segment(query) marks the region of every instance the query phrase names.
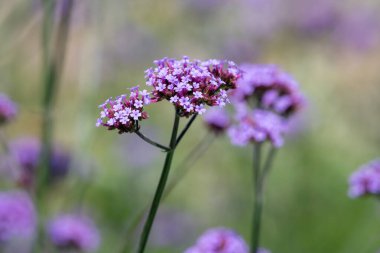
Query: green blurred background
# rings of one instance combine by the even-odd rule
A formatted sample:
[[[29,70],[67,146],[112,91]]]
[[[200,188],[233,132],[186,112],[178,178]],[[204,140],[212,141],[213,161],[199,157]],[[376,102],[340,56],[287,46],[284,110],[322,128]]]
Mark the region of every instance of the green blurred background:
[[[102,246],[99,252],[114,252],[123,243],[122,232],[129,221],[151,201],[162,166],[164,154],[139,140],[136,136],[97,129],[95,124],[98,113],[97,106],[109,97],[125,93],[128,87],[144,84],[144,70],[151,66],[153,60],[166,56],[177,58],[187,55],[194,59],[225,58],[240,63],[276,63],[295,77],[308,100],[307,108],[300,114],[298,130],[291,134],[276,160],[267,184],[262,239],[263,245],[274,253],[372,253],[380,249],[380,205],[373,199],[352,200],[347,197],[347,177],[360,165],[379,156],[380,140],[380,5],[379,1],[247,0],[137,0],[123,1],[82,0],[75,2],[67,59],[54,113],[54,140],[69,148],[74,156],[70,176],[65,182],[49,191],[49,203],[45,208],[50,215],[62,210],[69,211],[76,209],[81,194],[85,192],[84,207],[94,218],[102,233]],[[193,244],[198,236],[208,227],[223,226],[232,228],[249,239],[252,202],[252,149],[232,147],[227,137],[219,137],[199,160],[194,163],[189,173],[161,206],[149,246],[148,252],[180,252]],[[9,138],[40,135],[42,90],[41,31],[42,10],[39,1],[0,0],[0,91],[7,93],[19,104],[20,114],[16,121],[5,129]],[[168,142],[173,112],[166,102],[146,108],[151,117],[142,127],[143,131],[163,143]],[[207,133],[200,118],[181,144],[175,157],[173,175],[177,165]]]

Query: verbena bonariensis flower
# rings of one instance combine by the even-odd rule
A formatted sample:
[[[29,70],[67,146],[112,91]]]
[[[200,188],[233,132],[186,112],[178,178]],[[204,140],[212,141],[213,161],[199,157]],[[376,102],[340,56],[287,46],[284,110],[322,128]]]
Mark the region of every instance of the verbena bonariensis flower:
[[[227,90],[236,88],[236,83],[241,74],[235,63],[229,61],[211,60],[204,61],[196,60],[191,60],[186,56],[179,60],[164,58],[154,62],[156,66],[145,71],[147,81],[146,84],[153,87],[152,95],[158,101],[165,99],[171,102],[177,109],[180,116],[188,117],[194,114],[203,114],[205,111],[205,105],[223,107],[228,101],[227,94]]]
[[[283,139],[283,135],[287,128],[286,121],[280,116],[270,111],[258,109],[251,110],[247,109],[243,109],[237,116],[237,122],[232,126],[228,129],[228,134],[232,143],[239,146],[244,146],[252,142],[257,143],[261,143],[266,141],[270,141],[274,147],[281,147],[284,141]]]
[[[102,110],[96,124],[97,127],[102,126],[108,127],[109,130],[118,129],[119,133],[123,133],[134,132],[138,130],[138,121],[148,118],[148,114],[144,111],[144,105],[148,104],[156,101],[150,98],[150,94],[147,90],[139,91],[139,87],[137,86],[130,89],[130,93],[128,97],[126,94],[116,97],[116,99],[109,98],[103,104],[99,106]]]
[[[14,140],[9,144],[10,154],[9,159],[10,159],[17,164],[20,170],[16,172],[16,180],[19,185],[29,188],[34,184],[36,173],[37,168],[39,164],[41,153],[41,144],[39,140],[32,137],[22,138]],[[49,159],[49,176],[50,182],[56,181],[62,179],[67,175],[69,169],[71,158],[70,154],[59,147],[55,145],[52,150],[51,155]]]
[[[87,252],[91,252],[96,251],[100,243],[100,237],[99,232],[93,222],[89,217],[81,215],[75,214],[64,214],[55,218],[49,223],[47,228],[49,237],[51,241],[56,247]]]
[[[249,251],[248,246],[242,237],[232,230],[224,228],[214,228],[208,230],[201,235],[198,239],[195,245],[185,251],[184,253],[248,253]]]
[[[224,132],[230,125],[230,119],[228,113],[222,108],[212,108],[206,112],[204,116],[204,121],[209,129],[216,134],[220,134]]]
[[[29,239],[33,237],[35,231],[36,225],[36,215],[35,211],[34,206],[30,198],[26,193],[19,191],[9,191],[7,192],[0,192],[0,246],[2,242],[6,242],[10,240],[25,239]]]
[[[17,107],[15,103],[6,95],[2,93],[0,93],[0,125],[5,123],[9,121],[15,117],[17,113]]]
[[[238,82],[238,87],[234,92],[232,97],[237,102],[246,101],[250,102],[250,99],[258,108],[271,110],[283,116],[289,116],[300,109],[304,101],[303,97],[300,92],[296,81],[289,75],[274,65],[259,65],[247,64],[240,67],[244,73],[243,77]]]
[[[349,191],[348,193],[350,197],[355,198],[364,196],[369,195],[380,195],[380,159],[377,159],[370,162],[361,166],[358,170],[353,173],[349,179]]]

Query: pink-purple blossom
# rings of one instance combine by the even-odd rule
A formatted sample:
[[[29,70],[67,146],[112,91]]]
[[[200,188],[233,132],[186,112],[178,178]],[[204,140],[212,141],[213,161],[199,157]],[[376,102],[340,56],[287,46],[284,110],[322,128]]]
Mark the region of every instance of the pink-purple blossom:
[[[100,117],[97,119],[96,126],[106,126],[109,130],[118,129],[119,133],[123,133],[134,132],[138,129],[138,121],[148,118],[148,114],[144,111],[144,104],[148,104],[152,102],[150,95],[146,90],[140,91],[138,87],[134,87],[130,89],[129,96],[125,94],[117,97],[114,99],[110,98],[106,100],[103,104],[98,107],[102,109],[100,113]]]
[[[6,95],[2,93],[0,93],[0,125],[9,121],[15,117],[17,113],[17,105]]]
[[[226,90],[235,89],[237,81],[241,74],[235,63],[226,61],[216,60],[201,61],[199,60],[191,60],[186,56],[179,60],[164,58],[154,62],[156,66],[145,71],[146,76],[146,84],[153,87],[152,95],[157,101],[164,100],[170,101],[176,108],[180,116],[188,117],[194,114],[203,114],[205,111],[205,105],[223,107],[228,101],[226,94]]]
[[[299,90],[297,82],[288,74],[276,66],[274,65],[261,65],[247,64],[240,67],[244,73],[242,78],[238,82],[238,88],[233,93],[233,99],[238,102],[245,101],[255,103],[258,108],[270,110],[284,116],[288,116],[299,110],[302,106],[305,100]]]
[[[270,141],[274,147],[280,147],[284,144],[283,135],[286,132],[287,126],[285,119],[278,115],[270,111],[257,109],[253,110],[247,109],[241,109],[236,115],[236,120],[235,124],[231,126],[228,130],[228,134],[233,145],[244,146],[250,143],[261,143],[266,141]]]
[[[185,251],[184,253],[249,253],[249,248],[243,238],[234,231],[229,229],[223,228],[214,228],[208,230],[201,235],[198,239],[195,245]]]
[[[36,214],[34,206],[32,201],[28,194],[20,191],[8,191],[6,192],[0,192],[0,243],[6,241],[18,239],[30,239],[33,237],[36,227]]]
[[[87,216],[75,214],[63,214],[53,219],[49,224],[47,228],[49,237],[51,241],[56,247],[61,248],[77,250],[83,252],[92,252],[96,251],[100,243],[100,235],[98,230],[91,219]]]
[[[356,198],[368,195],[380,195],[380,159],[377,159],[370,162],[361,166],[358,170],[353,173],[352,174],[349,179],[349,191],[348,193],[351,198]]]

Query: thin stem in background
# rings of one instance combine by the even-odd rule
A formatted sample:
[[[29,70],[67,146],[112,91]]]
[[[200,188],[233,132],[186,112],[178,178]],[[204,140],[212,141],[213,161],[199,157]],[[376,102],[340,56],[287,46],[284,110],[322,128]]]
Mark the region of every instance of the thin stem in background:
[[[255,144],[254,151],[254,159],[257,161],[254,161],[254,173],[255,177],[254,179],[255,183],[254,192],[255,199],[254,200],[254,207],[252,231],[251,248],[251,253],[257,253],[260,246],[260,241],[261,223],[263,206],[264,184],[267,176],[269,172],[276,153],[276,148],[271,146],[264,164],[262,171],[260,166],[261,154],[261,144]]]
[[[252,222],[251,241],[251,253],[256,253],[259,247],[260,231],[261,224],[262,202],[262,193],[259,181],[260,181],[261,161],[261,151],[262,143],[255,143],[254,146],[253,170],[254,179],[253,177],[254,185],[254,195],[253,218]]]
[[[194,147],[184,159],[179,164],[174,170],[179,172],[175,175],[169,182],[163,194],[161,201],[165,200],[170,194],[178,184],[189,171],[190,168],[198,161],[201,156],[205,154],[208,149],[215,139],[216,136],[213,134],[207,133],[205,137],[201,139],[201,141],[196,145]],[[131,242],[134,233],[137,228],[141,222],[148,210],[149,206],[147,206],[136,214],[131,223],[127,226],[125,239],[127,238],[122,247],[121,252],[127,252],[130,247]]]
[[[192,116],[190,120],[189,120],[177,139],[176,142],[175,146],[177,146],[180,142],[192,124],[196,118],[198,114],[196,114]]]
[[[42,101],[43,112],[41,141],[42,145],[40,164],[38,171],[37,169],[36,192],[36,202],[40,217],[39,220],[38,237],[34,246],[34,252],[38,252],[38,244],[43,245],[43,231],[41,202],[42,196],[48,177],[49,160],[52,148],[53,126],[53,110],[57,89],[62,72],[64,63],[68,38],[71,16],[74,3],[74,0],[68,0],[64,1],[64,5],[60,13],[60,17],[55,39],[53,35],[55,0],[43,0],[44,16],[43,20],[42,41],[44,75],[43,76],[44,95]]]
[[[170,151],[170,148],[160,144],[152,140],[144,135],[143,135],[138,129],[135,133],[142,139],[146,142],[163,150],[167,152]]]
[[[137,252],[139,253],[143,253],[145,249],[150,233],[161,199],[167,181],[175,150],[178,130],[180,118],[178,115],[177,111],[175,111],[175,117],[169,146],[171,150],[167,153],[165,161],[161,175],[151,206],[141,235]]]

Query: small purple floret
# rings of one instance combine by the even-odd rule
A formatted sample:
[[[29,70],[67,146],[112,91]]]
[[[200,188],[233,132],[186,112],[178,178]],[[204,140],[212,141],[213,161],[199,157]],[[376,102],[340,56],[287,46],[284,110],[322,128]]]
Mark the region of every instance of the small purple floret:
[[[65,214],[57,217],[50,222],[48,226],[48,234],[52,242],[56,247],[60,248],[71,249],[86,252],[92,252],[96,251],[100,243],[100,236],[98,231],[91,219],[86,216],[73,214]]]
[[[102,109],[100,113],[100,118],[97,119],[96,125],[97,127],[104,126],[108,128],[109,130],[118,129],[120,133],[132,133],[138,130],[138,121],[148,118],[148,114],[144,111],[144,104],[148,104],[155,101],[146,90],[140,91],[138,86],[131,88],[129,96],[123,95],[116,97],[116,99],[108,98],[103,104],[98,107]]]

